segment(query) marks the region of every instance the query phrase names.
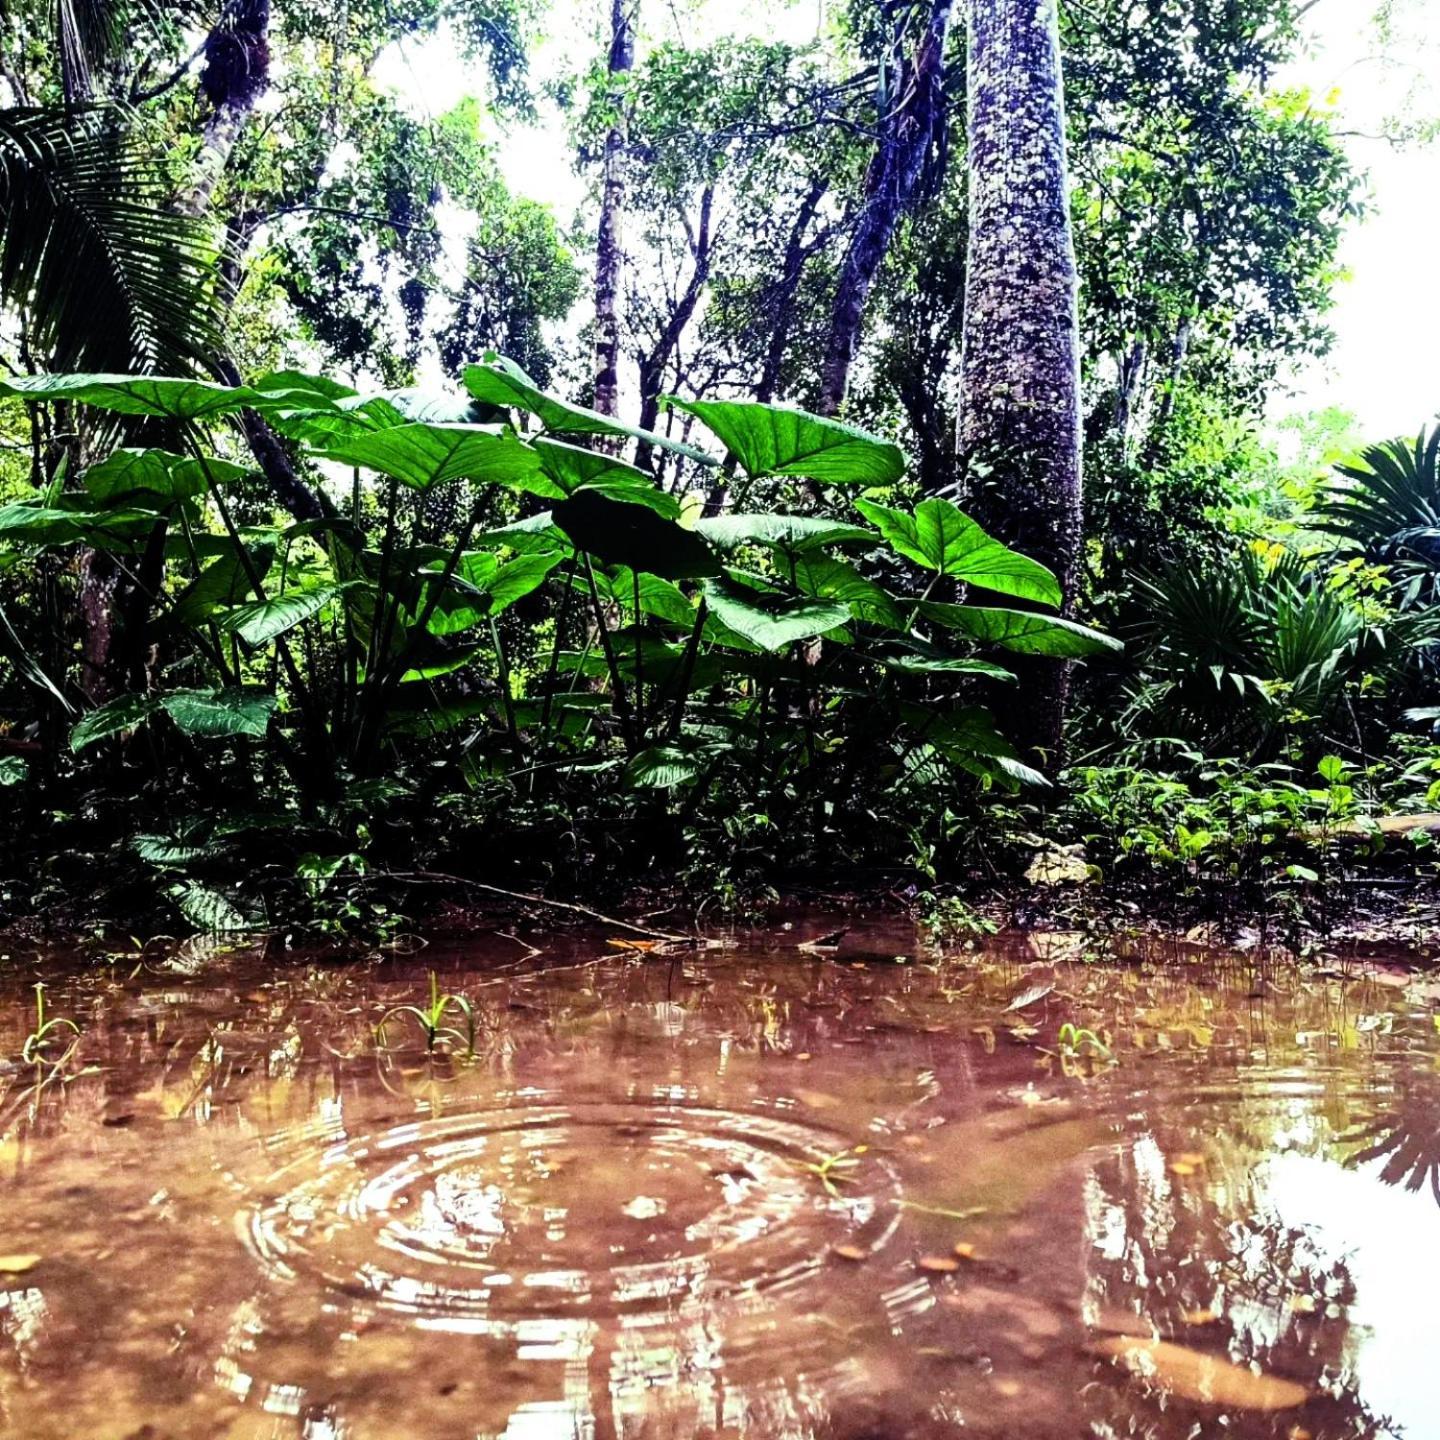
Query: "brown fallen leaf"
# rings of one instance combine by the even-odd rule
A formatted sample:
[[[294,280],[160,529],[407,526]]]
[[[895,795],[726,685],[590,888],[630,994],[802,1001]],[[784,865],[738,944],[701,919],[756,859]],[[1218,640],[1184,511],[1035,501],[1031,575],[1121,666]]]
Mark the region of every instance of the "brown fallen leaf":
[[[1307,1390],[1296,1382],[1255,1373],[1222,1358],[1169,1342],[1120,1336],[1097,1343],[1094,1351],[1126,1367],[1131,1373],[1145,1379],[1182,1398],[1218,1406],[1274,1412],[1302,1405],[1307,1398]]]
[[[1219,1322],[1220,1316],[1212,1310],[1203,1308],[1186,1311],[1181,1317],[1187,1326],[1206,1326]]]
[[[1178,1160],[1171,1163],[1169,1167],[1172,1174],[1182,1178],[1193,1176],[1196,1172],[1196,1166],[1187,1162]]]
[[[606,943],[613,948],[644,953],[648,953],[658,948],[661,942],[657,940],[645,940],[621,938],[609,938]]]
[[[42,1257],[37,1254],[14,1254],[12,1255],[0,1255],[0,1275],[18,1275],[26,1273],[34,1268],[40,1261]]]
[[[1180,1153],[1175,1157],[1175,1161],[1196,1168],[1203,1167],[1206,1163],[1206,1156],[1201,1152],[1188,1151]]]
[[[924,1256],[917,1261],[919,1269],[933,1273],[953,1273],[959,1269],[959,1260],[949,1256],[936,1256]]]
[[[972,1243],[966,1242],[959,1242],[953,1246],[953,1254],[957,1257],[965,1260],[974,1259],[976,1252],[976,1248]]]
[[[832,1247],[832,1253],[839,1258],[853,1262],[860,1262],[867,1258],[868,1252],[861,1247],[850,1244],[840,1244]]]

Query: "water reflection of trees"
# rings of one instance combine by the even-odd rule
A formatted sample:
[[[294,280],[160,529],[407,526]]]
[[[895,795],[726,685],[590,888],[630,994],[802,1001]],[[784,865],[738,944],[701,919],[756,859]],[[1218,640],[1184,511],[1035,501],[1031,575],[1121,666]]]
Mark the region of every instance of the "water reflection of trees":
[[[1417,1193],[1427,1187],[1440,1205],[1440,1080],[1416,1076],[1405,1083],[1393,1108],[1366,1124],[1350,1131],[1342,1138],[1346,1147],[1345,1164],[1354,1169],[1383,1162],[1375,1173],[1383,1183]]]
[[[1357,1293],[1345,1259],[1335,1259],[1307,1228],[1287,1225],[1268,1200],[1260,1162],[1264,1146],[1212,1149],[1207,1184],[1188,1183],[1170,1173],[1164,1157],[1190,1141],[1189,1136],[1146,1134],[1091,1173],[1086,1200],[1089,1251],[1084,1307],[1087,1322],[1098,1333],[1118,1331],[1153,1336],[1301,1383],[1315,1397],[1306,1410],[1307,1431],[1319,1419],[1326,1433],[1375,1438],[1398,1433],[1389,1421],[1371,1414],[1359,1392],[1359,1339],[1347,1318]],[[1133,1389],[1101,1387],[1090,1394],[1101,1433],[1143,1433],[1122,1428],[1135,1423]],[[1145,1434],[1160,1437],[1187,1435],[1197,1412],[1173,1397],[1160,1397]]]

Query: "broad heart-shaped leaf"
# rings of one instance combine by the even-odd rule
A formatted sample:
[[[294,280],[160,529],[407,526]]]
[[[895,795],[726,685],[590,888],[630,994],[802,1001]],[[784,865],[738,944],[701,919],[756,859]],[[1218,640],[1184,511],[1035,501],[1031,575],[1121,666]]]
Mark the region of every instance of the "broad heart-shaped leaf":
[[[972,519],[947,500],[933,498],[920,502],[912,515],[864,499],[855,501],[856,509],[876,526],[896,551],[939,574],[1012,597],[1058,607],[1063,602],[1059,584],[1049,569],[992,538]]]
[[[90,543],[103,544],[108,548],[116,542],[130,540],[149,532],[159,517],[154,511],[123,508],[97,510],[79,508],[80,497],[60,496],[54,506],[25,501],[0,506],[0,542],[45,547]]]
[[[848,561],[821,553],[806,553],[795,558],[789,568],[796,588],[811,596],[845,602],[854,618],[895,630],[903,630],[906,616],[899,603],[878,584],[863,576]]]
[[[867,652],[867,658],[898,674],[925,674],[968,675],[1003,681],[1015,680],[1013,673],[990,662],[966,656],[957,656],[927,642],[910,637],[895,637]]]
[[[470,395],[483,404],[508,409],[518,409],[537,417],[546,431],[558,434],[587,434],[636,439],[681,454],[700,463],[714,465],[715,459],[696,449],[651,432],[628,426],[592,410],[574,405],[543,393],[520,367],[505,357],[489,354],[483,363],[468,365],[462,378]]]
[[[694,529],[719,549],[730,549],[746,544],[762,544],[800,553],[831,545],[850,544],[874,545],[878,537],[870,530],[824,519],[776,514],[731,514],[699,519]]]
[[[704,588],[705,598],[711,611],[720,623],[754,645],[771,652],[778,651],[795,642],[812,638],[845,625],[851,618],[850,608],[845,603],[803,596],[789,597],[750,590],[728,581],[708,581]]]
[[[535,554],[556,554],[562,557],[573,554],[573,548],[567,536],[555,525],[552,512],[545,512],[475,534],[471,542],[477,546],[500,544],[518,553]]]
[[[160,704],[177,726],[187,734],[204,737],[246,736],[259,739],[265,736],[270,718],[276,707],[276,698],[267,692],[249,688],[218,690],[176,690],[162,696]]]
[[[553,508],[553,519],[577,547],[608,565],[620,565],[673,580],[714,576],[720,572],[720,565],[704,541],[697,535],[641,503],[631,503],[591,489],[583,489]]]
[[[220,628],[237,635],[252,647],[261,647],[276,639],[318,613],[341,593],[341,585],[321,584],[306,588],[297,588],[261,601],[253,602],[234,608],[217,620]]]
[[[248,569],[228,537],[224,537],[224,548],[179,597],[171,613],[172,618],[181,623],[195,624],[205,620],[218,608],[241,604],[249,600],[254,592]],[[278,543],[273,532],[243,539],[250,564],[262,580],[270,569]]]
[[[681,512],[680,502],[656,486],[653,477],[636,467],[607,455],[541,436],[533,443],[547,476],[568,496],[582,489],[593,490],[618,500],[645,505],[669,519],[679,519]]]
[[[641,573],[639,577],[639,604],[642,612],[673,625],[687,629],[695,625],[696,606],[671,582],[653,574]],[[611,600],[623,610],[634,611],[636,578],[635,572],[624,566],[596,574],[597,589],[603,597]],[[588,590],[587,582],[577,575],[574,586],[583,593]]]
[[[992,713],[981,706],[966,706],[952,711],[938,711],[918,705],[901,706],[902,718],[921,740],[953,764],[987,780],[999,780],[1045,787],[1050,783],[1041,773],[1020,761],[1015,745],[997,729]]]
[[[196,421],[266,404],[263,396],[248,387],[231,387],[201,380],[116,374],[25,375],[0,382],[0,396],[32,401],[70,401],[121,414]]]
[[[903,476],[907,459],[898,446],[850,426],[798,410],[752,402],[716,401],[686,401],[667,396],[662,403],[699,418],[721,441],[751,477],[795,476],[833,483],[873,485],[891,484]]]
[[[70,742],[72,751],[77,752],[89,745],[136,728],[147,722],[159,708],[159,702],[152,697],[138,694],[126,694],[112,700],[86,715],[72,728]]]
[[[978,641],[995,644],[1014,653],[1073,659],[1124,649],[1120,642],[1096,630],[1059,617],[1006,609],[924,602],[918,607],[926,617],[948,628],[968,635]]]
[[[91,496],[103,504],[136,495],[151,504],[153,496],[161,502],[175,502],[200,496],[207,491],[207,473],[218,485],[232,482],[247,473],[244,467],[213,457],[208,457],[203,467],[196,459],[165,450],[121,448],[85,472],[84,484]]]
[[[497,556],[487,552],[472,552],[462,557],[452,577],[451,587],[438,602],[427,625],[431,634],[443,636],[464,631],[488,616],[495,616],[540,586],[562,558],[558,553],[523,554],[508,562],[501,562]],[[442,569],[442,563],[431,568]]]
[[[669,789],[692,782],[704,773],[707,764],[700,755],[675,745],[663,745],[649,748],[636,755],[625,768],[624,777],[629,786],[639,788]]]
[[[224,896],[218,892],[194,882],[186,882],[172,887],[170,893],[186,921],[200,931],[207,933],[221,933],[245,930],[249,924],[245,916]]]
[[[377,470],[419,490],[450,480],[466,478],[550,497],[563,497],[564,492],[544,475],[536,451],[511,433],[498,427],[414,423],[354,436],[323,451],[326,459]]]

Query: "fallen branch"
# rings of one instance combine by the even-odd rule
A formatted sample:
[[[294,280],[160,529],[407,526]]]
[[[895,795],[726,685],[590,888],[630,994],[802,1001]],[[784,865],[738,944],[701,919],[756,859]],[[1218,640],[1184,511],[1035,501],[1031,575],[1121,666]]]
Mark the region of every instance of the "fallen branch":
[[[643,936],[675,944],[696,945],[699,937],[665,932],[607,915],[588,906],[510,890],[486,883],[444,873],[424,871],[400,873],[390,872],[383,874],[383,878],[403,882],[460,886],[478,890],[511,900],[571,913]]]

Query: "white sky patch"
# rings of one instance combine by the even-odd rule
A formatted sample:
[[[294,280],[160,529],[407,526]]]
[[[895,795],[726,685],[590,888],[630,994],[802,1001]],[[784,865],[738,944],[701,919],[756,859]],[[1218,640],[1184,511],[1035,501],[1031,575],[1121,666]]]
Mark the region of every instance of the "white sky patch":
[[[1337,336],[1332,355],[1300,372],[1294,397],[1276,397],[1275,416],[1337,405],[1354,412],[1367,439],[1414,433],[1440,411],[1440,290],[1435,259],[1440,229],[1440,143],[1397,149],[1380,137],[1386,119],[1411,106],[1419,116],[1440,113],[1440,10],[1433,0],[1411,0],[1388,56],[1380,55],[1371,23],[1373,0],[1322,0],[1310,16],[1315,38],[1309,55],[1276,79],[1282,86],[1307,86],[1321,103],[1335,91],[1347,148],[1356,165],[1369,173],[1372,212],[1350,231],[1343,244],[1342,261],[1351,275],[1339,285],[1329,321]]]

